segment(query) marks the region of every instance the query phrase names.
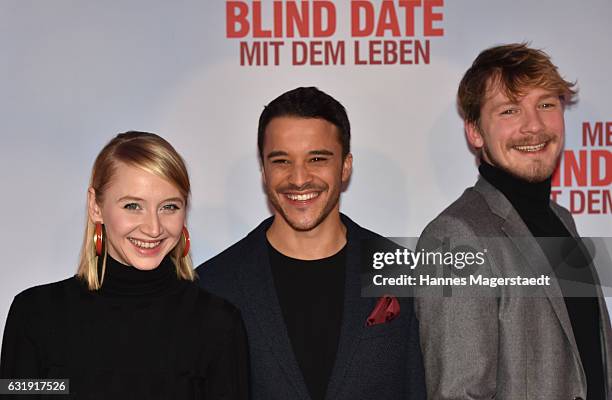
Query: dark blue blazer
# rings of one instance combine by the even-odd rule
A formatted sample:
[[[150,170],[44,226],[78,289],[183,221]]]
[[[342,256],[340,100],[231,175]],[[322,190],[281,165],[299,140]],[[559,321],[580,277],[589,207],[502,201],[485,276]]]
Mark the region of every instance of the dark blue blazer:
[[[400,315],[395,319],[386,323],[367,327],[365,322],[375,306],[377,299],[360,297],[360,261],[362,241],[382,237],[357,225],[343,214],[341,219],[347,228],[347,258],[343,318],[335,363],[328,385],[326,399],[332,400],[389,399],[426,399],[422,358],[419,344],[418,323],[414,315],[412,298],[400,298]],[[200,284],[209,291],[227,299],[240,309],[246,326],[250,351],[250,384],[251,398],[255,400],[310,400],[308,390],[292,349],[276,293],[268,257],[266,232],[274,219],[269,217],[243,239],[197,268]],[[320,329],[324,331],[326,321],[320,321]]]

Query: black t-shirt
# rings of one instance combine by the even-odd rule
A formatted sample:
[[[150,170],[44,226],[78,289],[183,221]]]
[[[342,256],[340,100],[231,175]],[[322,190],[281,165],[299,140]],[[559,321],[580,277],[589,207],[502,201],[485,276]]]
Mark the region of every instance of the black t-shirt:
[[[0,364],[0,378],[70,378],[70,398],[87,399],[247,399],[248,362],[246,336],[239,311],[229,303],[208,293],[192,282],[177,279],[174,265],[168,256],[155,270],[145,271],[123,265],[108,256],[102,289],[90,292],[83,282],[75,278],[29,289],[16,296],[11,307],[5,328]]]
[[[324,259],[314,260],[302,260],[288,257],[279,252],[268,243],[269,258],[277,295],[287,330],[297,362],[301,370],[307,387],[313,400],[323,400],[335,361],[342,320],[344,292],[344,282],[346,263],[346,246],[336,254]]]

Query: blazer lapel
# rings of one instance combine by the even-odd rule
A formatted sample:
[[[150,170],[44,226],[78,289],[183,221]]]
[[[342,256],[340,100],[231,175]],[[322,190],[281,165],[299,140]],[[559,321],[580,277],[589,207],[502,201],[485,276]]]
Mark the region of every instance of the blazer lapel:
[[[265,233],[271,222],[270,218],[267,224],[263,222],[253,234],[251,243],[253,252],[245,252],[245,256],[252,253],[253,259],[245,260],[241,266],[239,278],[241,286],[247,300],[246,305],[251,313],[256,316],[261,333],[261,337],[265,338],[272,353],[285,373],[297,396],[296,399],[305,400],[310,400],[307,388],[293,351],[276,292],[272,275],[267,248],[267,241]]]
[[[326,398],[330,400],[339,398],[340,391],[352,356],[359,341],[358,334],[362,331],[369,313],[374,307],[376,299],[361,298],[360,274],[361,242],[357,225],[346,216],[341,215],[343,223],[347,228],[347,251],[342,322],[336,358],[327,389]]]
[[[530,269],[534,272],[536,276],[543,275],[554,277],[554,272],[545,254],[514,208],[505,196],[484,179],[480,178],[475,186],[476,190],[483,195],[491,210],[505,221],[501,228],[508,238],[522,254]],[[569,341],[575,356],[580,359],[578,350],[570,320],[561,289],[556,279],[551,279],[548,286],[542,286],[561,325]]]

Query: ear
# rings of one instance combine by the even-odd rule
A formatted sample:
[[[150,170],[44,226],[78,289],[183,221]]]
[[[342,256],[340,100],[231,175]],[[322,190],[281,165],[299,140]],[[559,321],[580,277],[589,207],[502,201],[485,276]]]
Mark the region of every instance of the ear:
[[[480,131],[480,129],[476,123],[469,122],[465,121],[464,126],[466,137],[469,143],[473,148],[478,149],[482,148],[484,145],[484,140]]]
[[[96,196],[95,191],[91,186],[88,190],[88,213],[90,220],[94,223],[99,222],[104,223],[102,215],[101,209],[96,200]]]
[[[263,160],[260,166],[260,170],[262,182],[265,186],[266,184],[266,177],[264,168],[263,164]]]
[[[353,158],[351,153],[348,153],[344,158],[342,168],[342,182],[347,182],[349,179],[351,175],[352,171],[352,164]]]

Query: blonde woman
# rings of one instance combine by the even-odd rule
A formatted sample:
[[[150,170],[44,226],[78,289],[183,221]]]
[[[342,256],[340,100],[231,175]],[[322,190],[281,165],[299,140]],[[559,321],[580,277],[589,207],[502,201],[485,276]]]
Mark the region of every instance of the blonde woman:
[[[70,394],[77,398],[200,399],[245,399],[247,395],[247,357],[246,338],[240,314],[233,306],[197,287],[189,254],[189,235],[185,226],[190,190],[188,174],[181,157],[168,142],[154,133],[128,132],[116,136],[104,147],[94,163],[88,195],[88,218],[77,276],[62,281],[29,289],[16,296],[10,310],[5,329],[0,364],[0,378],[70,378]]]

